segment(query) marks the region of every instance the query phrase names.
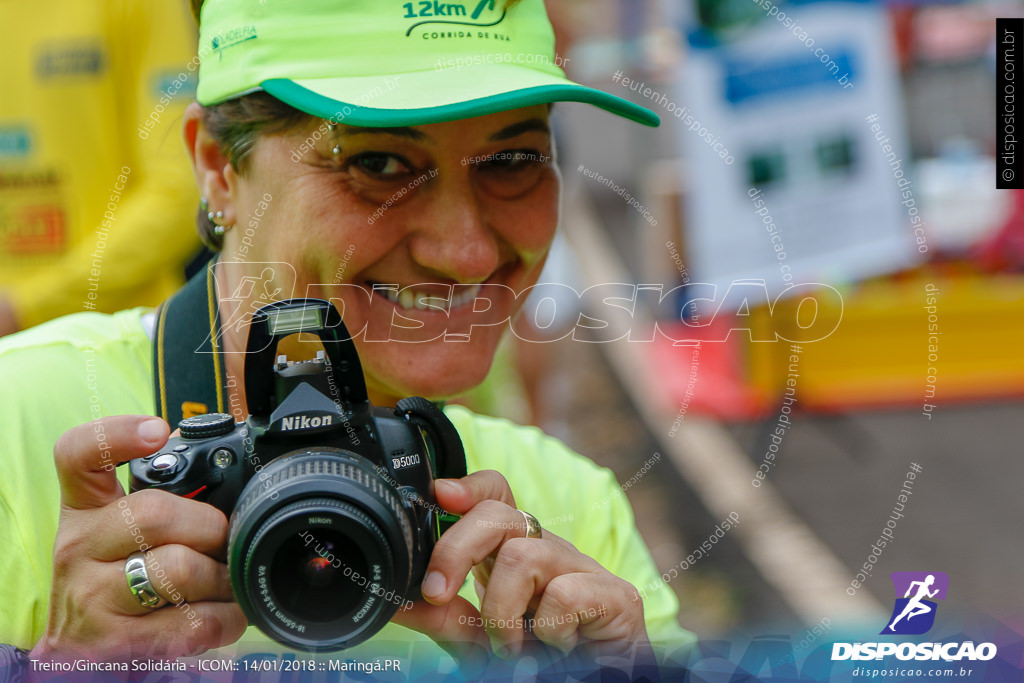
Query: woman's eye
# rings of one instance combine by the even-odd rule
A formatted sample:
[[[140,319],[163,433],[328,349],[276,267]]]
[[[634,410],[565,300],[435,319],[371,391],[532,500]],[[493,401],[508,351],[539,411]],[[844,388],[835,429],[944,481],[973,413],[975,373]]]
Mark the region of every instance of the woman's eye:
[[[551,156],[535,149],[510,149],[493,154],[479,162],[477,177],[482,187],[494,196],[505,199],[512,199],[522,196],[536,187],[546,176],[552,164]]]
[[[499,152],[486,158],[481,165],[486,168],[501,171],[518,171],[535,164],[540,165],[551,161],[549,157],[536,150],[528,149],[518,149]]]
[[[357,156],[351,160],[350,165],[368,174],[380,177],[394,177],[410,173],[410,167],[400,158],[392,154],[380,153],[365,153]]]

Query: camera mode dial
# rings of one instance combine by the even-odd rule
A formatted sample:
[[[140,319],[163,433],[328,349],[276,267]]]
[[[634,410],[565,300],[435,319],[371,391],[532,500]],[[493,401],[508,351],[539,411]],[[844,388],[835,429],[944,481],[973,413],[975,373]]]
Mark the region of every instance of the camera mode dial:
[[[182,437],[190,439],[204,439],[218,437],[230,433],[235,427],[234,419],[231,415],[223,413],[211,413],[187,418],[180,421],[179,426]]]

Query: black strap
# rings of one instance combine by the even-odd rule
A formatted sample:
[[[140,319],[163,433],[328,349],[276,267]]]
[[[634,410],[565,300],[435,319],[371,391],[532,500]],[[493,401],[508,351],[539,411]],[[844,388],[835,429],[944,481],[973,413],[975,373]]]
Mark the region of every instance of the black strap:
[[[211,412],[224,412],[227,403],[225,371],[219,336],[220,324],[213,267],[210,263],[158,309],[153,367],[157,414],[174,428],[183,417]]]

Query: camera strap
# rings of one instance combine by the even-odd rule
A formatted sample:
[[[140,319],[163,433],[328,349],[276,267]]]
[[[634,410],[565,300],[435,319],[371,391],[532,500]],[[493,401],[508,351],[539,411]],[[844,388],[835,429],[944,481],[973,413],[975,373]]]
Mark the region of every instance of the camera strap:
[[[220,322],[214,277],[214,263],[210,263],[158,309],[153,364],[156,407],[159,416],[168,422],[173,430],[183,418],[212,412],[224,412],[227,404],[225,371],[220,346]]]

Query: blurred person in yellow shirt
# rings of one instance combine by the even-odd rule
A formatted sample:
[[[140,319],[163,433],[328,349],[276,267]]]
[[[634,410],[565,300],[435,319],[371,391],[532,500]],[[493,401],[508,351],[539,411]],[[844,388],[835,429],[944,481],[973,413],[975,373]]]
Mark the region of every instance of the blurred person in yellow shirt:
[[[194,95],[198,60],[195,56],[196,36],[186,3],[179,0],[152,2],[124,0],[60,0],[46,3],[0,0],[0,43],[3,54],[0,83],[0,336],[70,313],[86,310],[112,312],[136,305],[158,305],[184,282],[184,263],[200,248],[194,231],[180,229],[191,221],[198,199],[180,136],[181,115]]]

